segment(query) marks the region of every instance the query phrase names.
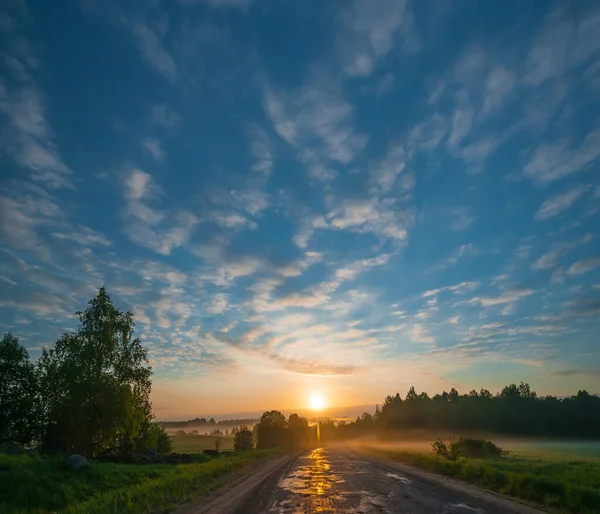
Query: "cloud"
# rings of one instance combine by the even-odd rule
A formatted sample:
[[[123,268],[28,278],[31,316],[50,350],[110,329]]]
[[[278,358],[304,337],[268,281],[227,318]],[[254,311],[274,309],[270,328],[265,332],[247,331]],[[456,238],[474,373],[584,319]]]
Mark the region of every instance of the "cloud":
[[[126,172],[123,177],[125,204],[123,212],[123,218],[125,222],[125,232],[132,241],[140,245],[151,249],[160,254],[169,255],[173,249],[184,245],[188,240],[198,220],[195,216],[188,212],[183,210],[172,213],[168,213],[154,208],[150,205],[162,194],[162,190],[156,185],[149,174],[141,170],[134,168]]]
[[[501,65],[494,68],[489,74],[486,80],[484,103],[480,115],[485,116],[496,111],[507,101],[517,82],[517,76],[512,72]]]
[[[567,140],[560,140],[550,144],[543,144],[538,147],[533,156],[523,168],[523,172],[525,176],[541,183],[548,183],[565,177],[571,174],[582,171],[596,160],[600,154],[600,130],[596,130],[587,134],[578,148],[569,148]]]
[[[44,229],[54,229],[61,228],[67,230],[73,230],[64,220],[65,214],[56,201],[50,194],[35,185],[27,185],[21,184],[23,190],[14,183],[10,196],[0,195],[0,232],[6,244],[15,248],[28,250],[45,262],[50,260],[51,252],[50,245],[46,244],[40,233]]]
[[[468,292],[472,291],[479,287],[482,283],[475,281],[471,281],[469,282],[462,282],[458,284],[451,286],[447,286],[432,290],[427,291],[421,295],[425,298],[436,296],[441,292],[450,291],[456,294],[464,294]]]
[[[413,325],[413,326],[409,332],[412,340],[416,342],[431,344],[435,344],[435,340],[427,331],[422,324],[417,323]]]
[[[534,291],[530,289],[516,289],[507,291],[496,297],[478,297],[470,299],[470,303],[478,303],[485,307],[507,304],[512,304],[518,300],[534,294]]]
[[[478,166],[481,166],[488,156],[492,154],[498,148],[502,141],[496,137],[490,136],[491,137],[484,138],[465,147],[460,150],[460,155],[467,163],[475,165],[476,167],[474,171],[479,171]]]
[[[460,231],[465,230],[475,221],[475,217],[470,214],[468,208],[457,208],[452,211],[452,215],[453,219],[450,225],[453,230]]]
[[[587,370],[582,368],[566,368],[568,369],[558,370],[550,373],[549,376],[560,377],[566,377],[577,376],[594,379],[600,379],[600,368]]]
[[[600,258],[586,258],[580,260],[576,262],[570,266],[567,272],[570,275],[580,275],[588,272],[600,266]]]
[[[538,221],[545,221],[566,211],[585,193],[589,186],[582,185],[578,185],[562,193],[549,198],[542,204],[535,215],[535,219]]]
[[[72,172],[63,160],[55,143],[52,129],[46,117],[42,91],[36,83],[33,74],[40,66],[31,49],[29,42],[21,36],[11,34],[5,36],[12,55],[7,53],[4,59],[9,72],[5,76],[6,80],[0,80],[0,111],[6,115],[8,123],[1,127],[2,149],[13,158],[18,165],[32,171],[32,178],[52,188],[74,188],[71,178]]]
[[[341,17],[342,30],[338,37],[338,47],[343,59],[343,68],[345,73],[350,76],[369,76],[373,71],[377,62],[391,51],[397,38],[402,38],[404,45],[404,51],[413,52],[420,46],[412,25],[412,16],[408,9],[407,2],[400,0],[354,0],[351,6],[342,12]]]
[[[218,293],[213,295],[210,301],[210,305],[208,306],[207,311],[212,314],[221,314],[226,311],[229,305],[228,299],[226,294]]]
[[[361,372],[363,368],[352,365],[338,365],[326,363],[320,361],[309,359],[288,357],[277,354],[270,354],[269,359],[275,362],[285,369],[297,373],[305,375],[319,375],[323,376],[344,375],[354,375]]]
[[[547,16],[539,30],[527,57],[527,70],[524,80],[529,86],[538,87],[546,81],[561,79],[568,71],[584,65],[592,59],[600,49],[600,39],[598,35],[600,26],[600,17],[597,12],[586,12],[579,21],[568,15],[564,10],[559,8],[554,10]]]
[[[438,113],[434,113],[418,124],[410,131],[408,139],[411,155],[417,149],[428,151],[432,151],[438,147],[450,130],[450,125],[446,117]]]
[[[463,139],[467,136],[472,126],[473,120],[473,113],[472,109],[463,107],[456,110],[453,117],[451,131],[447,143],[449,147],[454,148],[458,147]]]
[[[336,176],[336,172],[330,166],[337,164],[348,165],[366,145],[367,137],[354,131],[353,124],[353,107],[343,96],[339,86],[329,80],[312,80],[300,90],[289,93],[277,90],[268,85],[263,88],[263,106],[277,133],[292,146],[299,149],[298,158],[306,167],[311,178],[319,180],[330,180]]]
[[[163,47],[161,39],[157,33],[153,30],[144,22],[138,21],[132,25],[132,31],[142,56],[148,65],[171,82],[174,82],[178,77],[178,70],[174,59]]]
[[[568,242],[564,242],[554,246],[551,250],[544,254],[536,260],[532,266],[532,269],[539,270],[550,269],[556,267],[559,261],[569,250],[581,245],[584,245],[590,242],[593,238],[591,234],[587,234],[576,240]]]
[[[58,239],[70,241],[85,246],[102,246],[107,247],[112,245],[111,241],[107,239],[105,235],[101,233],[84,226],[75,231],[64,233],[58,232],[54,232],[50,235]]]
[[[404,170],[406,158],[404,150],[401,145],[397,144],[391,146],[385,156],[371,170],[371,178],[378,187],[382,194],[388,193],[395,184],[397,176]]]
[[[347,230],[358,233],[372,233],[386,239],[399,240],[405,240],[414,220],[414,213],[410,207],[403,208],[397,204],[395,198],[382,199],[373,198],[369,199],[351,199],[343,200],[336,204],[327,215],[330,229]]]
[[[166,128],[174,128],[182,123],[182,119],[180,115],[166,104],[160,104],[152,106],[150,110],[149,116],[150,120],[154,123],[162,126]]]
[[[164,156],[164,152],[161,144],[159,140],[155,138],[147,137],[142,140],[142,145],[145,150],[149,153],[157,160],[161,160]]]
[[[238,350],[269,360],[284,369],[296,373],[306,375],[351,375],[361,372],[362,368],[354,365],[332,364],[309,358],[299,358],[288,356],[272,351],[268,347],[252,345],[247,337],[233,338],[221,333],[215,333],[210,336],[221,342]]]
[[[252,167],[253,170],[259,172],[265,176],[268,177],[271,173],[273,165],[273,158],[272,151],[268,136],[264,130],[258,126],[254,126],[251,131],[252,142],[251,147],[252,154],[255,159],[255,162]]]

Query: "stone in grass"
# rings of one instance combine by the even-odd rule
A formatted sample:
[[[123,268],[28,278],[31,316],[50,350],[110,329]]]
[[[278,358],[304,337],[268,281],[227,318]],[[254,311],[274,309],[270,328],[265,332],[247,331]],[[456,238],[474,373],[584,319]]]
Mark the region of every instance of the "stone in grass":
[[[83,456],[79,454],[74,454],[69,457],[68,461],[68,465],[71,470],[77,470],[85,467],[89,464],[88,463],[87,459]]]

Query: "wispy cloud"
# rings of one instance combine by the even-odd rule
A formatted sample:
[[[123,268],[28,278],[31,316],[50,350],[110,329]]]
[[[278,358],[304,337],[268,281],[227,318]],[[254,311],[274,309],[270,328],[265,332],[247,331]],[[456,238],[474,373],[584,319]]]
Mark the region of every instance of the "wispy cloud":
[[[192,213],[183,210],[168,213],[150,206],[162,195],[162,190],[154,182],[149,174],[141,170],[134,168],[125,172],[123,179],[125,203],[123,214],[125,224],[125,232],[133,242],[165,255],[170,254],[173,249],[181,246],[187,242],[198,220]]]
[[[507,304],[512,304],[518,300],[534,294],[534,291],[530,289],[517,289],[513,290],[509,290],[496,297],[478,297],[470,299],[470,303],[478,303],[485,307]]]
[[[550,376],[561,377],[567,377],[578,376],[588,378],[596,379],[600,379],[600,369],[594,369],[572,368],[567,368],[569,369],[558,370],[550,373]]]
[[[600,156],[600,129],[587,134],[578,148],[569,148],[569,143],[565,140],[560,140],[553,143],[540,145],[523,169],[524,175],[541,183],[551,182],[584,170]]]
[[[166,104],[158,104],[151,107],[149,114],[149,119],[154,123],[167,128],[172,128],[176,127],[182,123],[182,118],[179,114]]]
[[[582,259],[576,262],[570,266],[567,272],[570,275],[580,275],[588,272],[600,266],[600,257],[596,257],[594,258],[588,258]]]
[[[145,22],[140,20],[134,23],[132,27],[132,31],[139,49],[144,59],[148,65],[171,82],[174,82],[178,77],[178,70],[177,65],[174,59],[165,49],[160,35]]]
[[[335,164],[349,164],[365,146],[368,137],[354,131],[353,125],[353,107],[344,97],[339,86],[327,79],[315,79],[299,90],[287,93],[267,85],[263,90],[263,106],[277,133],[292,146],[298,148],[298,158],[305,166],[311,178],[319,180],[329,180],[336,177]]]
[[[156,138],[147,137],[142,140],[142,145],[145,150],[157,160],[161,160],[164,156],[164,152],[161,145],[160,141]]]
[[[15,27],[9,27],[5,35],[9,50],[3,57],[8,72],[0,83],[0,112],[6,115],[8,122],[2,128],[2,149],[13,158],[18,165],[31,171],[33,179],[52,188],[74,187],[71,179],[72,171],[65,163],[54,141],[54,134],[46,115],[44,104],[44,94],[34,77],[41,65],[34,54],[31,45],[23,36],[12,32]]]
[[[542,221],[547,220],[568,210],[586,191],[588,187],[584,185],[578,185],[564,192],[549,198],[542,204],[535,215],[535,219],[538,221]]]
[[[390,52],[394,46],[396,40],[400,40],[405,51],[410,52],[416,51],[419,46],[419,41],[413,26],[413,20],[408,2],[393,0],[354,0],[350,7],[342,12],[341,19],[342,29],[338,37],[338,46],[344,62],[344,72],[351,76],[369,76],[373,71],[377,62]]]

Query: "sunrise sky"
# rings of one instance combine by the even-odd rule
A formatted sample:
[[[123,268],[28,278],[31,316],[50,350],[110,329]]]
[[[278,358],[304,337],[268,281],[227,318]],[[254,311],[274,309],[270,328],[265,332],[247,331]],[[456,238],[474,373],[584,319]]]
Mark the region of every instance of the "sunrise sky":
[[[39,1],[7,0],[0,11],[0,328],[17,335],[35,358],[63,332],[77,327],[73,314],[104,284],[118,307],[132,310],[155,371],[153,401],[159,419],[181,418],[281,408],[309,408],[318,396],[327,407],[375,404],[391,393],[405,393],[411,384],[430,393],[485,387],[494,392],[509,382],[529,381],[538,392],[563,395],[583,388],[600,393],[600,173],[600,10],[597,2],[509,2],[366,0],[324,2],[320,0]]]

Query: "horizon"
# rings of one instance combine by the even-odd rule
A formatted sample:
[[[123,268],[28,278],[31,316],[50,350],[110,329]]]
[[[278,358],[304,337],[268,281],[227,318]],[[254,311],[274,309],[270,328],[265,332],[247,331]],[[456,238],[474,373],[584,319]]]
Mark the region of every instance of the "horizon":
[[[12,1],[0,8],[0,32],[3,40],[0,79],[0,327],[16,336],[35,360],[64,333],[77,329],[76,313],[105,285],[116,307],[131,311],[154,373],[151,397],[156,418],[164,421],[278,409],[284,412],[330,412],[381,404],[386,396],[414,387],[431,395],[454,387],[461,393],[484,387],[494,393],[511,383],[528,382],[540,395],[569,396],[580,390],[600,391],[600,178],[600,6],[588,0],[565,7],[560,1],[526,5],[516,0],[478,7],[432,1],[354,0],[331,4],[269,0],[205,0],[170,2],[71,1],[58,12],[52,1]]]

